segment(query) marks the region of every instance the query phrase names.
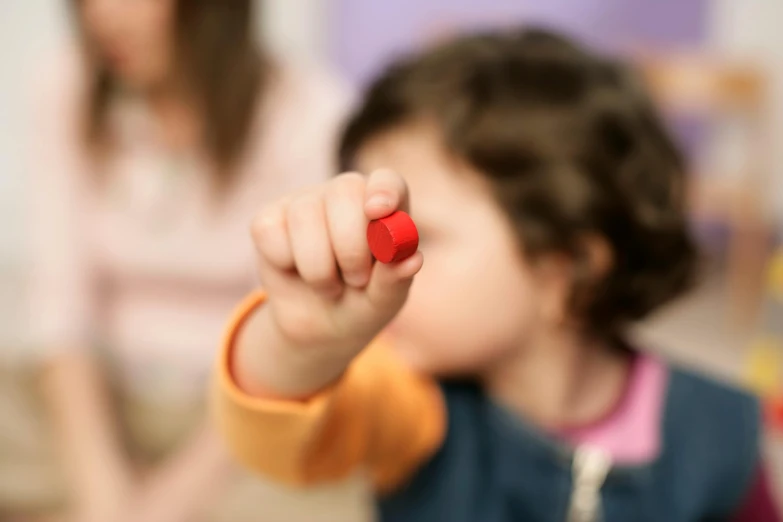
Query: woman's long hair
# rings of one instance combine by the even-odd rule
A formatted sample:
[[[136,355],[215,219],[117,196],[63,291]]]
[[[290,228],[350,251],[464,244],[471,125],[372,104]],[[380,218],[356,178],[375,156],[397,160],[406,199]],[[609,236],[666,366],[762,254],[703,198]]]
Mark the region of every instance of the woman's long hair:
[[[256,42],[253,26],[253,0],[176,0],[175,11],[173,62],[182,81],[192,90],[204,131],[202,144],[215,168],[216,184],[223,186],[228,185],[235,172],[234,166],[242,153],[251,130],[258,100],[270,70],[269,62]],[[107,121],[114,85],[112,77],[106,69],[97,64],[93,66],[85,122],[85,140],[90,150],[98,152],[107,150]],[[78,0],[71,4],[78,10]]]

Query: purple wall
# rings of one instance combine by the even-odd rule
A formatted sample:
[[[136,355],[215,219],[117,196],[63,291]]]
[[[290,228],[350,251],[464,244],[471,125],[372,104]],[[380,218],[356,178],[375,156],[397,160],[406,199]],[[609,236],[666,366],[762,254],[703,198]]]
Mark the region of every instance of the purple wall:
[[[394,55],[426,40],[435,31],[451,28],[473,28],[490,25],[535,22],[562,29],[592,44],[612,49],[639,46],[698,45],[704,36],[707,0],[411,0],[332,0],[333,56],[337,67],[349,80],[362,83]]]

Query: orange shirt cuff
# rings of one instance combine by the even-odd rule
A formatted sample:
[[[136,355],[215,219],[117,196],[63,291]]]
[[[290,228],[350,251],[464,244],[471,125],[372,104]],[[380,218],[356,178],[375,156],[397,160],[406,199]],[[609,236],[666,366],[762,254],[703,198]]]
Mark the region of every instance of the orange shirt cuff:
[[[232,376],[231,353],[238,333],[245,321],[266,300],[263,292],[256,292],[242,302],[229,322],[218,364],[214,408],[217,424],[233,453],[241,463],[276,480],[295,485],[338,479],[360,466],[368,466],[373,481],[380,492],[388,492],[401,484],[438,449],[445,435],[445,405],[437,383],[428,377],[415,374],[382,342],[373,343],[349,367],[342,379],[329,388],[308,399],[299,401],[282,400],[253,396],[243,391]]]
[[[329,405],[332,394],[331,390],[326,390],[306,400],[292,401],[256,397],[245,392],[238,386],[231,372],[233,349],[237,335],[245,321],[266,299],[264,292],[258,291],[248,296],[237,308],[228,324],[220,352],[215,385],[212,398],[213,412],[217,425],[235,456],[242,464],[270,475],[274,478],[293,484],[302,484],[305,480],[303,474],[303,453],[310,444]]]

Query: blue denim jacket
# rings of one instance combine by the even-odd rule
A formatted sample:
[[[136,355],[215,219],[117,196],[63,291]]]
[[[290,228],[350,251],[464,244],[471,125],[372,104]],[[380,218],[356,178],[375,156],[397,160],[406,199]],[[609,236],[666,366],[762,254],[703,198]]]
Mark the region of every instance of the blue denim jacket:
[[[588,448],[573,449],[559,444],[490,401],[477,386],[461,383],[442,383],[448,410],[448,434],[439,452],[402,488],[378,502],[382,522],[702,522],[728,520],[742,501],[759,461],[760,414],[757,402],[748,395],[682,370],[671,369],[662,425],[662,450],[655,460],[645,465],[634,467],[613,466],[603,455]]]

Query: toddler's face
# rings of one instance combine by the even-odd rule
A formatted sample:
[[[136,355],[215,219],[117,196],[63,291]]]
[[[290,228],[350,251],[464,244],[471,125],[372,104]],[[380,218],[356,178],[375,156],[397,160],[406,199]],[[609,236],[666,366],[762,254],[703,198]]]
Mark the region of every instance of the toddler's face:
[[[419,124],[402,126],[371,140],[360,150],[357,160],[360,171],[367,172],[379,168],[390,168],[403,175],[409,186],[411,198],[411,214],[420,232],[420,248],[424,256],[424,266],[414,281],[408,301],[389,329],[401,354],[416,369],[442,375],[474,374],[500,361],[511,352],[521,348],[546,325],[556,298],[554,282],[535,265],[526,263],[511,225],[494,200],[485,180],[449,156],[439,145],[438,135],[432,125]]]

